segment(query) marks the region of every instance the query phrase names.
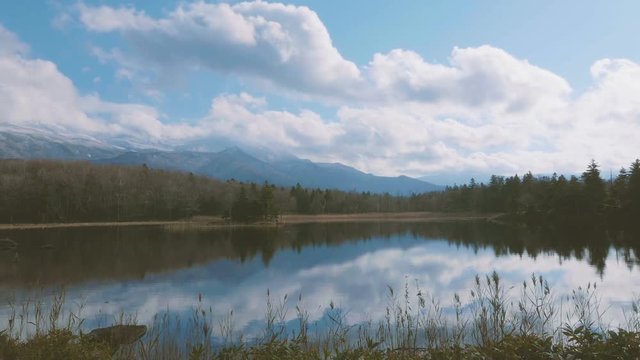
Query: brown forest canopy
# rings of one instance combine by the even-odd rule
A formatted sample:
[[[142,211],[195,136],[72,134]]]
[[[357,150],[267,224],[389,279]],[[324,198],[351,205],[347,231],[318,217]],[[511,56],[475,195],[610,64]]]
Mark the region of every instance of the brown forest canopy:
[[[40,222],[113,221],[179,219],[196,215],[231,215],[235,220],[246,221],[272,218],[279,213],[348,213],[378,211],[398,211],[409,210],[406,198],[360,193],[351,193],[334,190],[304,189],[299,186],[291,188],[278,188],[272,185],[245,184],[234,181],[223,181],[187,173],[153,169],[143,166],[96,165],[86,162],[73,162],[46,160],[1,160],[0,165],[0,223]]]
[[[640,214],[640,161],[636,160],[628,169],[622,169],[617,177],[608,182],[602,179],[596,163],[591,162],[581,177],[548,176],[536,177],[529,173],[521,177],[517,175],[509,177],[493,176],[488,184],[471,182],[467,185],[449,187],[445,191],[402,196],[317,189],[307,189],[300,186],[285,188],[267,184],[246,184],[234,181],[223,181],[187,173],[153,169],[143,166],[96,165],[86,162],[73,162],[46,160],[0,160],[0,223],[161,220],[185,218],[196,215],[210,215],[227,216],[236,221],[272,220],[280,213],[301,213],[305,214],[418,211],[446,211],[507,213],[545,220],[583,219],[587,217],[626,219],[631,220]]]

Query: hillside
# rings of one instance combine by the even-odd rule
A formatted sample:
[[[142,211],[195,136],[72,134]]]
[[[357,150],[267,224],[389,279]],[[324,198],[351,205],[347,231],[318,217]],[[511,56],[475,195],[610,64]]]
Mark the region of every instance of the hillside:
[[[87,160],[98,164],[139,165],[145,164],[151,168],[184,171],[224,180],[234,179],[245,182],[264,183],[265,181],[280,186],[294,186],[299,183],[304,187],[348,191],[381,193],[389,193],[393,195],[405,195],[442,190],[441,186],[405,176],[393,177],[378,176],[366,173],[340,163],[316,163],[308,160],[291,157],[284,159],[262,160],[236,147],[229,148],[219,152],[172,151],[126,148],[111,145],[87,138],[74,138],[48,135],[44,133],[21,131],[14,129],[0,129],[0,159],[36,159]]]

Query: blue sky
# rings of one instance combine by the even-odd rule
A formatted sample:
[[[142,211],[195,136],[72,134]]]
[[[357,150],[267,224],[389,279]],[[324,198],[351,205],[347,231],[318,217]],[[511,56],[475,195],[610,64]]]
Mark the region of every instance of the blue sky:
[[[636,83],[640,82],[639,3],[635,1],[604,2],[600,1],[321,1],[265,2],[120,2],[30,1],[30,6],[10,1],[0,3],[0,52],[5,58],[5,69],[0,69],[5,101],[0,123],[91,136],[106,142],[124,138],[141,145],[215,150],[233,143],[245,148],[288,153],[318,161],[337,161],[377,174],[450,177],[456,174],[533,172],[579,172],[592,157],[606,168],[617,169],[639,156],[640,148],[633,136],[640,134],[640,97]],[[43,66],[43,62],[55,65],[55,70]],[[42,84],[32,83],[37,76]]]

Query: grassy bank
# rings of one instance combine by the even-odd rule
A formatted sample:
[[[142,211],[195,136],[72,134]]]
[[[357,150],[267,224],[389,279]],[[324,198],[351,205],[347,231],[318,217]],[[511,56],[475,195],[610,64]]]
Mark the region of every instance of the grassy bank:
[[[0,336],[0,359],[111,359],[147,359],[637,359],[640,355],[640,313],[637,300],[625,313],[625,323],[613,325],[606,322],[605,310],[601,309],[596,288],[590,285],[574,290],[571,296],[560,301],[544,279],[534,276],[517,288],[506,288],[496,273],[483,277],[477,277],[464,302],[458,294],[446,306],[423,290],[408,285],[399,292],[388,288],[389,302],[382,319],[358,324],[348,324],[346,311],[330,303],[325,311],[326,323],[321,327],[309,319],[309,313],[301,307],[301,297],[276,299],[267,294],[263,329],[256,334],[244,334],[234,329],[234,312],[216,318],[199,296],[188,319],[177,320],[170,313],[158,314],[143,338],[130,345],[119,346],[87,336],[80,304],[77,311],[65,311],[64,293],[47,302],[37,301],[10,305],[13,310]],[[122,316],[114,323],[135,324],[135,316]]]
[[[58,223],[48,223],[0,224],[0,230],[17,230],[40,229],[71,228],[94,227],[119,227],[142,226],[236,226],[240,225],[226,222],[220,217],[202,217],[202,218],[168,221],[157,221],[153,220],[145,221],[133,221],[111,222],[80,222]]]
[[[211,216],[199,216],[183,220],[165,221],[156,221],[152,220],[146,221],[102,222],[88,222],[13,224],[0,224],[0,230],[15,230],[61,228],[96,227],[149,226],[192,227],[227,227],[250,226],[272,226],[280,224],[290,224],[324,222],[371,222],[398,221],[415,222],[428,221],[432,222],[488,219],[493,218],[497,214],[453,213],[427,212],[399,212],[395,213],[366,213],[344,214],[321,214],[315,215],[287,214],[279,216],[276,222],[237,223],[227,221],[221,217]]]
[[[488,219],[495,217],[498,214],[477,213],[463,212],[457,213],[435,212],[394,212],[392,213],[367,213],[345,214],[321,214],[315,215],[293,214],[281,216],[281,222],[289,224],[302,223],[327,222],[382,222],[386,221],[399,222],[427,222],[456,221]]]

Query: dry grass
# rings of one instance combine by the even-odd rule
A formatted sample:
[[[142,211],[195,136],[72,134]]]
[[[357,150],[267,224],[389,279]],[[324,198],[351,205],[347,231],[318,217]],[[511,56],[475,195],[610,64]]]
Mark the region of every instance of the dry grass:
[[[457,213],[427,212],[396,212],[392,213],[368,213],[346,214],[325,214],[311,215],[293,214],[281,215],[280,223],[289,224],[323,222],[382,222],[386,221],[399,222],[427,222],[458,221],[488,219],[495,216],[495,214]]]
[[[309,315],[301,306],[301,297],[275,299],[267,293],[264,326],[262,334],[248,338],[234,328],[234,312],[217,317],[199,295],[191,315],[185,319],[164,313],[158,314],[145,337],[135,344],[115,349],[104,349],[104,344],[88,343],[82,333],[81,307],[74,313],[64,313],[64,295],[56,296],[52,302],[31,301],[26,304],[12,304],[15,311],[6,329],[0,332],[0,360],[39,359],[41,354],[64,354],[68,360],[97,358],[92,356],[116,350],[115,359],[407,359],[636,359],[640,357],[640,303],[636,300],[626,316],[626,323],[615,329],[604,321],[595,286],[576,289],[567,301],[558,303],[552,290],[544,279],[533,275],[518,288],[505,287],[497,273],[481,277],[477,275],[474,288],[470,290],[470,300],[465,304],[457,294],[448,308],[424,290],[407,283],[399,292],[389,287],[387,295],[389,300],[384,319],[351,325],[346,320],[347,311],[330,303],[326,310],[327,324],[320,329],[309,321]],[[135,324],[135,317],[122,316],[114,321],[118,324]],[[288,326],[292,321],[287,312],[292,312],[298,327],[293,331]]]
[[[213,227],[221,227],[272,226],[280,224],[319,223],[352,222],[430,222],[474,220],[495,218],[498,214],[458,213],[426,212],[395,212],[393,213],[366,213],[344,214],[286,214],[280,216],[276,223],[268,222],[262,222],[246,224],[229,223],[221,217],[211,216],[197,216],[189,219],[169,221],[156,221],[152,220],[144,221],[107,222],[48,223],[18,224],[0,224],[0,230],[17,230],[63,228],[98,227],[148,226],[164,226],[172,228]]]
[[[87,222],[65,223],[48,223],[26,224],[0,224],[0,230],[16,230],[39,229],[66,228],[95,227],[114,227],[137,226],[187,226],[214,225],[223,226],[227,223],[220,217],[209,217],[199,216],[191,219],[168,221],[156,221],[152,220],[144,221],[107,222]]]

